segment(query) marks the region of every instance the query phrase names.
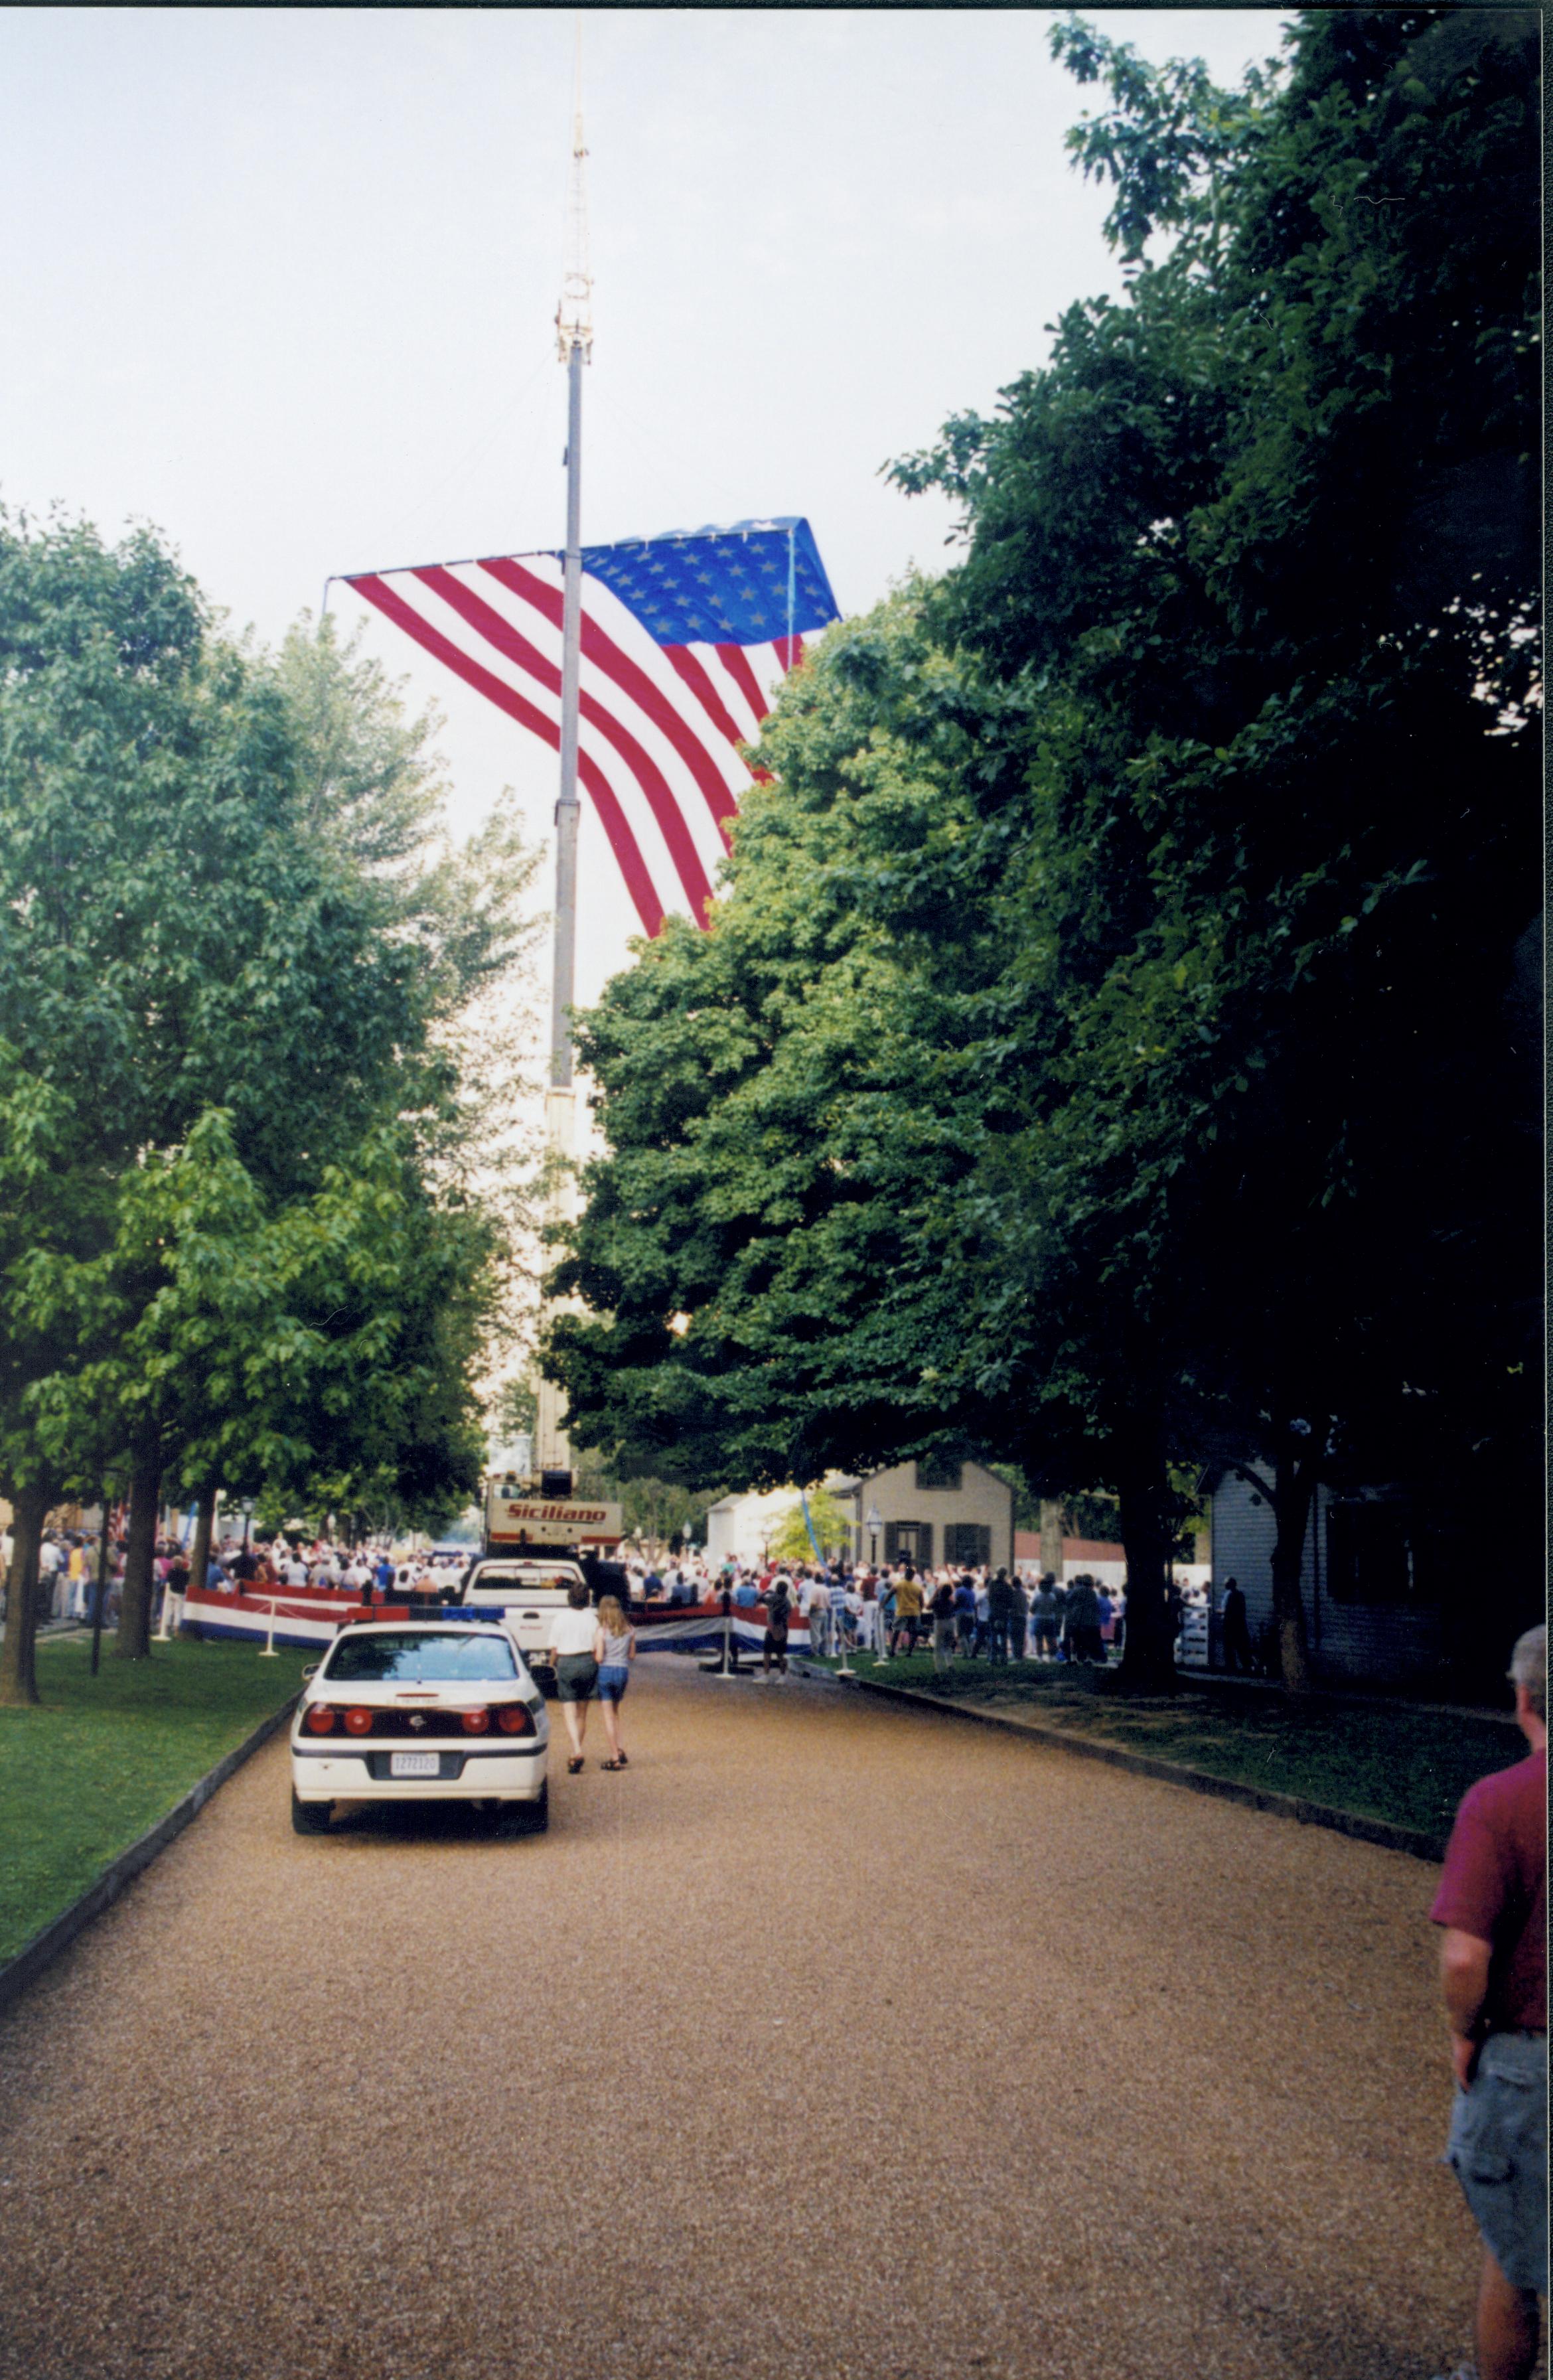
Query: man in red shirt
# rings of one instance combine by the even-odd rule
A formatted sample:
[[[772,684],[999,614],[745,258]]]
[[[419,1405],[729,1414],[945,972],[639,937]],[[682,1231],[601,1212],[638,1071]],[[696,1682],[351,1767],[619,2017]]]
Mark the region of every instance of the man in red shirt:
[[[1458,2087],[1447,2154],[1485,2243],[1475,2325],[1478,2380],[1529,2380],[1537,2357],[1540,2296],[1547,2286],[1546,1873],[1547,1799],[1546,1626],[1517,1641],[1509,1675],[1515,1688],[1517,1718],[1532,1750],[1528,1758],[1477,1783],[1460,1804],[1431,1917],[1442,1928],[1441,1975]]]

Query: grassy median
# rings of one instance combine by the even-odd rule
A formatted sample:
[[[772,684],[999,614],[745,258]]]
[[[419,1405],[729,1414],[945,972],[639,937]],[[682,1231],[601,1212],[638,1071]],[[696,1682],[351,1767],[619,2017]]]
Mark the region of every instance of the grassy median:
[[[958,1658],[947,1677],[936,1682],[929,1654],[883,1664],[878,1681],[1098,1737],[1179,1765],[1445,1837],[1462,1792],[1478,1779],[1523,1756],[1525,1746],[1517,1730],[1487,1718],[1456,1718],[1397,1704],[1358,1704],[1318,1698],[1306,1709],[1264,1691],[1184,1687],[1173,1697],[1135,1699],[1119,1694],[1116,1674],[1030,1662],[1000,1668]],[[871,1656],[850,1657],[859,1677],[875,1676]]]
[[[309,1654],[282,1649],[271,1659],[246,1645],[178,1642],[156,1645],[146,1662],[120,1662],[105,1638],[98,1676],[90,1673],[90,1640],[83,1636],[44,1640],[38,1646],[39,1707],[0,1709],[0,1962],[10,1957],[83,1891],[101,1872],[261,1721],[297,1692]]]

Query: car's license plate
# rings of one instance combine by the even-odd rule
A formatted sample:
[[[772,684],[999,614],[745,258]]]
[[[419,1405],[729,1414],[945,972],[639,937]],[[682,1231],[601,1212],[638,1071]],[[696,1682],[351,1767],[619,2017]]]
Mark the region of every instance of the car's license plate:
[[[432,1752],[396,1752],[391,1755],[391,1776],[394,1778],[435,1777],[439,1774],[440,1763],[439,1755]]]

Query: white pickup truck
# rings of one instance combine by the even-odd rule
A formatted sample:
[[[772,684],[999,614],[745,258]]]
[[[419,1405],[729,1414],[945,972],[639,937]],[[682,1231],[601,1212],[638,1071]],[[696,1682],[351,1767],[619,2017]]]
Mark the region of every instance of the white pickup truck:
[[[522,1556],[500,1554],[476,1558],[463,1577],[460,1600],[465,1607],[498,1613],[519,1645],[530,1671],[548,1680],[554,1669],[549,1647],[551,1620],[556,1611],[567,1607],[569,1587],[586,1582],[580,1563],[569,1557],[533,1550]]]

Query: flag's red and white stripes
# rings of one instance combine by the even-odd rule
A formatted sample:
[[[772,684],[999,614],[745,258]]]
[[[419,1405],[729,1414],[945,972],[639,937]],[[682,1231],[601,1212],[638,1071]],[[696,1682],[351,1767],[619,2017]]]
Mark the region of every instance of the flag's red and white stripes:
[[[733,815],[751,775],[736,747],[754,741],[790,658],[785,637],[764,646],[659,645],[608,586],[584,576],[578,771],[582,790],[598,814],[647,934],[657,935],[668,912],[684,911],[704,925]],[[354,577],[347,583],[425,650],[521,726],[560,748],[563,570],[557,558],[540,554]],[[791,660],[802,659],[802,638],[793,638]]]

